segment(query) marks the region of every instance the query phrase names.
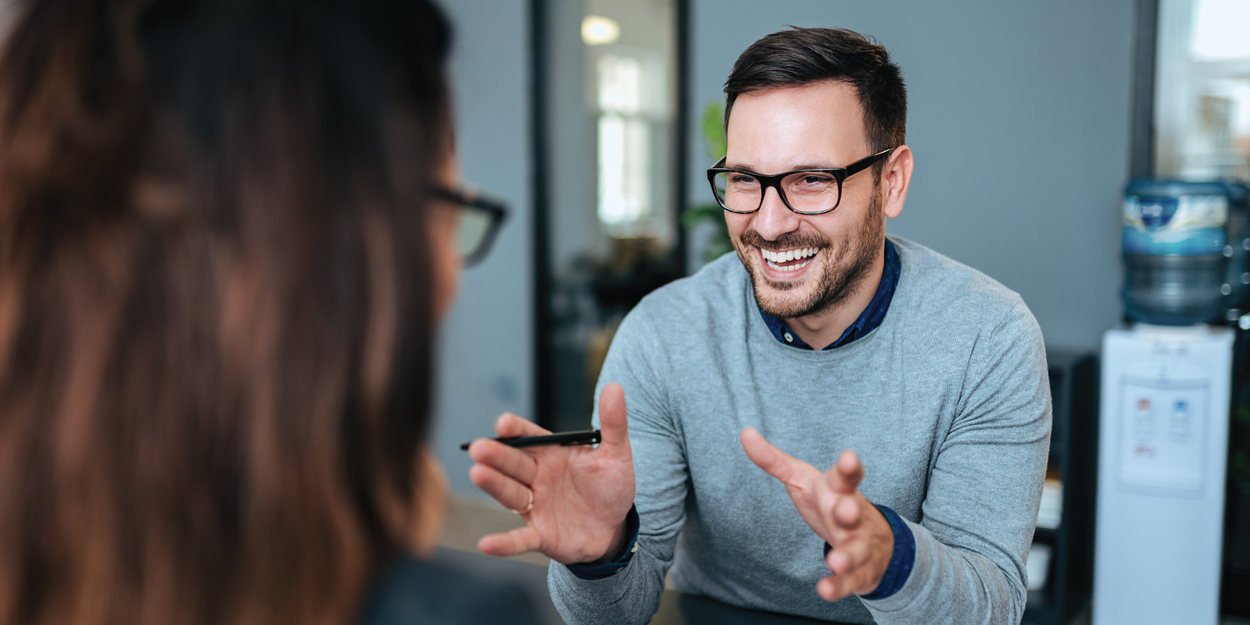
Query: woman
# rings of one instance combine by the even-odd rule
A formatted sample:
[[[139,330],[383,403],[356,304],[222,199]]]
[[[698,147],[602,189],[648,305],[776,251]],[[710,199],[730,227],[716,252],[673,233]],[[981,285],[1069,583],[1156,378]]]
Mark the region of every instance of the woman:
[[[399,0],[27,0],[15,13],[0,63],[0,623],[345,623],[442,612],[450,622],[469,622],[506,588],[468,605],[410,584],[448,576],[403,554],[432,547],[443,483],[427,454],[432,333],[455,290],[460,261],[455,239],[468,212],[490,224],[499,218],[458,204],[444,65],[450,39],[444,19],[425,1]],[[487,229],[468,234],[467,245],[479,244]]]

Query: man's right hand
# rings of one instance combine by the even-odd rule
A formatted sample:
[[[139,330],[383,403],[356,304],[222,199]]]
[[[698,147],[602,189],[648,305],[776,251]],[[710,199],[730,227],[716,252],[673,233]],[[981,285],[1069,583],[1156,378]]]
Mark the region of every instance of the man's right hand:
[[[562,564],[600,562],[623,548],[625,521],[635,497],[635,483],[623,388],[616,384],[607,384],[601,394],[599,408],[602,441],[597,447],[556,445],[516,449],[490,439],[479,439],[470,444],[469,455],[476,463],[469,471],[473,483],[509,509],[520,512],[527,525],[506,533],[486,535],[477,544],[484,554],[502,557],[537,551]],[[510,413],[497,418],[495,430],[498,437],[535,436],[551,433],[535,424]]]

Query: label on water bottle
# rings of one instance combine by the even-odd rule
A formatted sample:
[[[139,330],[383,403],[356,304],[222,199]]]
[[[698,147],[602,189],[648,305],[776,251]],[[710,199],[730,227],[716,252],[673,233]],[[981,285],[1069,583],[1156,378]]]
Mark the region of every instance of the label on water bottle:
[[[1215,195],[1187,195],[1183,196],[1129,196],[1125,198],[1123,208],[1123,253],[1128,254],[1161,255],[1223,255],[1227,239],[1226,227],[1229,211],[1227,197]]]

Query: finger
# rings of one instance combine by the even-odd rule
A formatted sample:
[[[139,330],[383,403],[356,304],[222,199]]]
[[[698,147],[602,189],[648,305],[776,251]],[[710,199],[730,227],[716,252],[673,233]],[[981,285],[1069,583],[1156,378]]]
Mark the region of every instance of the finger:
[[[817,591],[819,596],[826,601],[832,602],[837,601],[851,594],[849,590],[849,580],[844,579],[839,576],[827,576],[819,581],[817,585]]]
[[[551,432],[530,421],[510,413],[504,413],[498,417],[495,423],[495,428],[496,436],[503,438],[522,436],[537,436],[550,434]]]
[[[601,434],[601,447],[605,447],[610,450],[627,449],[629,445],[628,430],[628,422],[624,391],[620,385],[615,383],[608,383],[600,394],[599,409],[599,415]]]
[[[826,557],[826,563],[831,572],[844,578],[867,563],[871,556],[870,550],[867,543],[863,541],[850,541],[831,551]]]
[[[505,507],[511,510],[525,510],[529,505],[532,495],[530,488],[487,465],[476,464],[469,470],[469,476],[474,485],[489,495]]]
[[[846,530],[850,530],[858,527],[863,517],[863,512],[860,500],[858,498],[850,496],[842,496],[834,506],[833,515],[834,520],[839,528]]]
[[[537,530],[528,525],[505,533],[490,534],[482,537],[477,544],[479,550],[485,554],[498,557],[507,557],[539,550],[541,543]]]
[[[845,552],[835,550],[830,552],[826,557],[826,564],[831,573],[835,575],[844,574],[849,568],[849,558]]]
[[[537,474],[537,464],[534,458],[523,451],[489,439],[479,439],[471,444],[468,451],[470,458],[480,465],[489,466],[518,481],[525,485],[533,484]]]
[[[856,453],[852,450],[847,449],[841,453],[836,464],[838,475],[841,477],[849,492],[853,491],[857,489],[862,480],[864,473],[862,462]]]
[[[863,474],[858,456],[852,450],[844,450],[831,468],[822,475],[822,479],[833,492],[842,495],[853,494],[857,489]]]
[[[818,472],[814,467],[792,457],[770,443],[756,429],[748,427],[741,432],[740,441],[748,457],[765,472],[788,485],[801,487],[810,482],[813,475]]]

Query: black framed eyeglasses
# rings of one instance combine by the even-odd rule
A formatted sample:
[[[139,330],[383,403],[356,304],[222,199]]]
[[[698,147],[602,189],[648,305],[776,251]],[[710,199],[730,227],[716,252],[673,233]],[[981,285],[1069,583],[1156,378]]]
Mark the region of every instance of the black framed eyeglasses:
[[[501,202],[482,197],[475,189],[468,187],[453,189],[435,187],[430,192],[437,197],[456,203],[463,211],[458,225],[457,238],[458,249],[462,257],[464,266],[468,267],[478,263],[487,255],[507,215],[507,207]]]
[[[774,175],[766,175],[743,170],[727,169],[723,167],[727,157],[722,157],[715,166],[707,170],[708,181],[720,206],[728,211],[744,215],[760,210],[767,188],[774,187],[784,204],[793,212],[805,215],[817,215],[831,212],[839,205],[843,182],[847,178],[874,165],[891,153],[894,148],[890,148],[854,162],[843,168],[797,170]]]

